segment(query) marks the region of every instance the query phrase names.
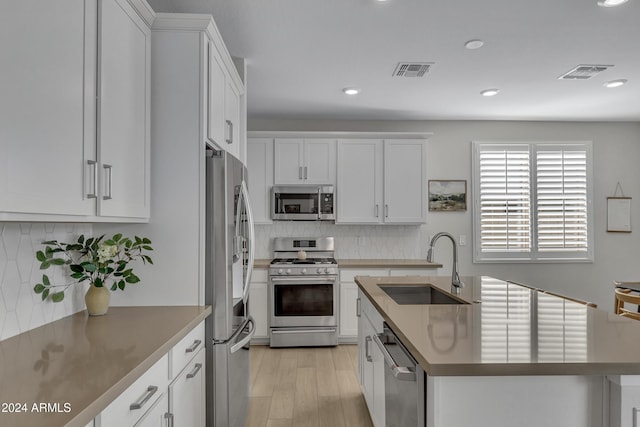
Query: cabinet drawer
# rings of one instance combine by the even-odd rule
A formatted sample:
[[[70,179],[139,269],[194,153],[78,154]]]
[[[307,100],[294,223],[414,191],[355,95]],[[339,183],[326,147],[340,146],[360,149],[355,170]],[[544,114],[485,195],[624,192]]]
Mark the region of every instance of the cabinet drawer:
[[[366,316],[376,331],[376,332],[381,333],[383,329],[383,318],[377,310],[363,292],[359,290],[358,295],[359,300],[360,298],[361,309],[362,315]]]
[[[377,269],[340,269],[340,281],[348,282],[349,281],[353,282],[355,276],[389,276],[389,270],[384,268]]]
[[[168,383],[168,357],[165,355],[148,370],[107,407],[100,415],[102,426],[132,426],[153,406],[155,402],[165,394]],[[135,409],[131,409],[132,404],[138,404],[139,408]]]
[[[174,346],[170,352],[171,356],[171,365],[170,378],[175,378],[196,354],[200,349],[204,347],[205,332],[204,321],[203,321],[191,331],[179,342]]]

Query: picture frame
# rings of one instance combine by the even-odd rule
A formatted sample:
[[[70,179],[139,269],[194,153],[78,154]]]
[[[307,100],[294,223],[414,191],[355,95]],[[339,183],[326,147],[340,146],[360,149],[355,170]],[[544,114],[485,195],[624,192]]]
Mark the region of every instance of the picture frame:
[[[434,212],[458,212],[467,210],[467,180],[428,180],[428,201],[429,211]]]
[[[631,197],[607,197],[607,231],[612,232],[631,233]]]

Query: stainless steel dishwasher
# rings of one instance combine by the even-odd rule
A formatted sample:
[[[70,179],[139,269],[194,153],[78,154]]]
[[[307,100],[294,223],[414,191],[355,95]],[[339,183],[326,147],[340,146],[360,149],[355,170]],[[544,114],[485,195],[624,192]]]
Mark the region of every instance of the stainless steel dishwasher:
[[[394,333],[385,322],[382,334],[377,335],[373,338],[383,354],[385,361],[385,427],[408,427],[425,426],[425,376],[423,370]]]

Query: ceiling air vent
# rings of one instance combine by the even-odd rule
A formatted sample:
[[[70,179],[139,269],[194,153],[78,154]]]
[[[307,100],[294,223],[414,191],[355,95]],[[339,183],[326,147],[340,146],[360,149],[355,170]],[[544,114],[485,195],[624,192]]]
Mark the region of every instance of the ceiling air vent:
[[[433,63],[406,62],[398,63],[398,64],[393,74],[394,77],[423,77],[429,70]]]
[[[614,66],[612,65],[579,65],[574,68],[568,72],[560,76],[559,79],[568,80],[584,80],[589,79],[597,74],[606,70]]]

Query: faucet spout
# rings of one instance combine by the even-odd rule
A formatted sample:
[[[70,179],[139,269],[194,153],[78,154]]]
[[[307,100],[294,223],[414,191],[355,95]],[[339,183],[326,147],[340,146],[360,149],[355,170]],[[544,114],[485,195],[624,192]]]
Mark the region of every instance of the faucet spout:
[[[452,286],[456,288],[460,288],[464,287],[464,283],[460,279],[458,272],[458,266],[457,245],[454,237],[450,233],[444,232],[439,232],[432,237],[428,250],[427,255],[427,262],[433,262],[433,249],[435,244],[438,239],[442,237],[446,237],[450,239],[452,243],[453,252],[452,269]]]

